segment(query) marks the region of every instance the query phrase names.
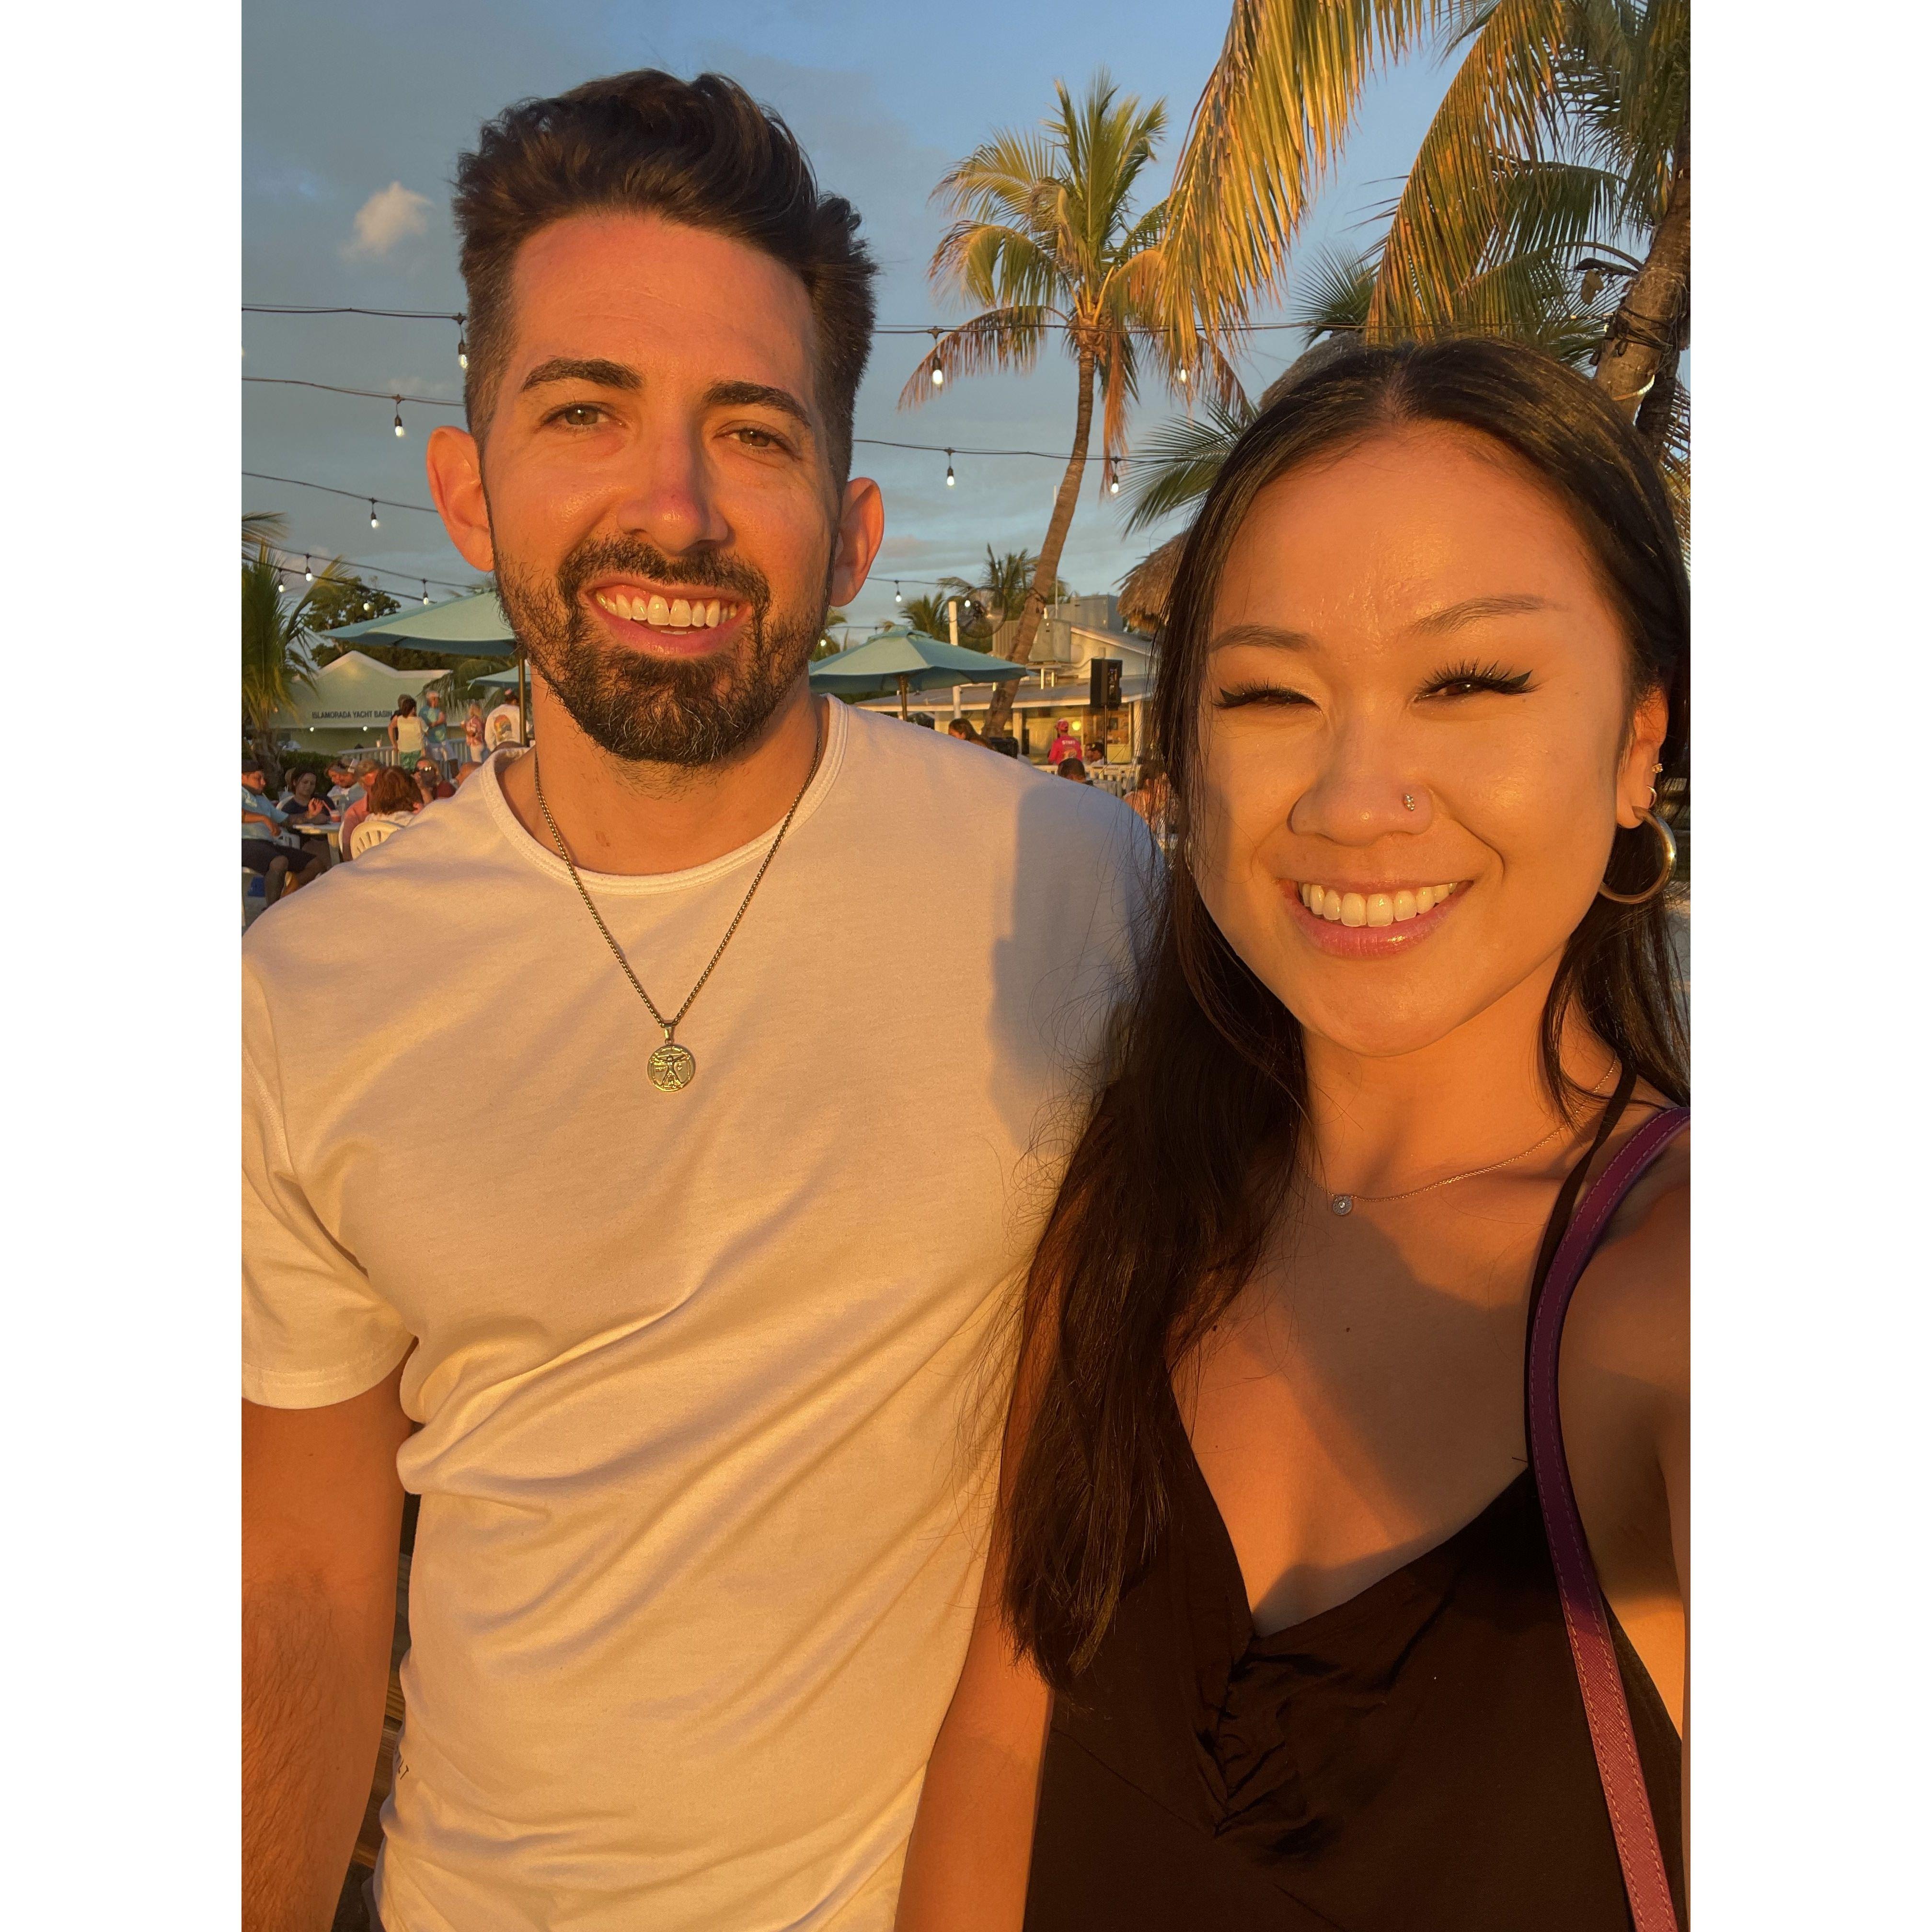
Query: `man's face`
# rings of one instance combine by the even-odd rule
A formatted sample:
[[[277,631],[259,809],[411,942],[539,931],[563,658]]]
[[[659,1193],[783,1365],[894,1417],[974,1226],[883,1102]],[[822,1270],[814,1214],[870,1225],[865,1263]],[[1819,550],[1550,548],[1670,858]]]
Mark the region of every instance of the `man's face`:
[[[856,591],[881,535],[876,487],[862,480],[839,488],[828,465],[828,431],[814,385],[813,318],[802,284],[757,249],[652,217],[602,214],[560,220],[524,243],[514,265],[509,344],[479,453],[472,452],[488,524],[467,544],[457,431],[431,454],[432,478],[453,533],[471,561],[494,569],[512,621],[537,669],[580,729],[608,752],[629,760],[696,766],[724,758],[756,737],[778,705],[800,683],[829,602]]]
[[[242,775],[244,784],[246,788],[258,792],[262,790],[264,784],[263,774],[259,768],[252,768],[244,772]]]

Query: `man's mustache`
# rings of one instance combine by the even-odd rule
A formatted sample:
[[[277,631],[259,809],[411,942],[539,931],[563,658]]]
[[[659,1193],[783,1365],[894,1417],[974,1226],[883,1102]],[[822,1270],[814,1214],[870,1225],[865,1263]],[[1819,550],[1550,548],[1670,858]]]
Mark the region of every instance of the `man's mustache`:
[[[730,591],[752,605],[754,616],[761,616],[770,602],[770,585],[764,574],[742,560],[717,551],[699,550],[674,557],[646,543],[604,538],[580,547],[566,558],[557,572],[558,589],[566,603],[574,606],[587,583],[604,573],[632,574],[671,589],[680,586]]]

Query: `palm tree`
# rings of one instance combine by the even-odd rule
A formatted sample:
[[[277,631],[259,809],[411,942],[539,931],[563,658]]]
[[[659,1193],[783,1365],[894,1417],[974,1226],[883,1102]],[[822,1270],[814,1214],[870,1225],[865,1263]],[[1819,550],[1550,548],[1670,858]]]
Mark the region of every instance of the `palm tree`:
[[[1165,204],[1136,218],[1130,212],[1134,190],[1166,122],[1162,103],[1143,110],[1135,97],[1120,98],[1103,70],[1076,104],[1064,83],[1057,83],[1058,110],[1036,134],[1002,131],[949,171],[936,190],[956,218],[929,265],[935,289],[980,305],[971,320],[940,333],[902,392],[901,407],[918,407],[935,393],[935,372],[946,380],[995,368],[1030,370],[1050,332],[1059,333],[1077,370],[1075,430],[1070,458],[1023,604],[1010,656],[1027,662],[1052,590],[1089,454],[1096,384],[1102,399],[1102,486],[1111,484],[1124,449],[1130,408],[1138,392],[1140,341],[1156,316]],[[994,695],[986,728],[1003,733],[1012,705],[1012,686],[1004,683]]]
[[[1287,252],[1324,173],[1346,139],[1364,82],[1376,68],[1444,30],[1462,55],[1376,249],[1365,332],[1384,340],[1473,329],[1501,331],[1594,363],[1596,377],[1661,454],[1682,419],[1675,370],[1688,336],[1689,306],[1689,0],[1237,0],[1221,57],[1195,112],[1169,196],[1164,321],[1174,340],[1202,327],[1216,344],[1232,340],[1254,298],[1279,290]]]
[[[243,563],[242,572],[242,678],[244,724],[252,743],[264,752],[268,748],[270,718],[292,700],[297,688],[312,682],[305,654],[300,644],[319,591],[339,580],[339,560],[329,562],[298,598],[292,598],[284,583],[284,568],[277,562],[266,538],[258,536],[255,556]]]

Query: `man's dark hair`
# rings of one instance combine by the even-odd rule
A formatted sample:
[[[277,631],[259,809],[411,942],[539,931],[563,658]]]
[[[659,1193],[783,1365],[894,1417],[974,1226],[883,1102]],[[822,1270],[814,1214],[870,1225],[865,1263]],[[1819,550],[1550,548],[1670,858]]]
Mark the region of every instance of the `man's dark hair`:
[[[871,349],[876,265],[856,233],[860,217],[844,198],[820,194],[810,165],[784,122],[725,76],[706,73],[689,82],[649,68],[592,81],[559,97],[518,102],[484,127],[476,150],[458,158],[454,207],[468,302],[466,407],[472,431],[481,435],[494,407],[508,343],[513,264],[520,244],[549,224],[571,215],[603,212],[651,214],[747,243],[790,268],[803,280],[812,307],[818,401],[830,431],[829,461],[841,484],[849,475],[854,405]]]

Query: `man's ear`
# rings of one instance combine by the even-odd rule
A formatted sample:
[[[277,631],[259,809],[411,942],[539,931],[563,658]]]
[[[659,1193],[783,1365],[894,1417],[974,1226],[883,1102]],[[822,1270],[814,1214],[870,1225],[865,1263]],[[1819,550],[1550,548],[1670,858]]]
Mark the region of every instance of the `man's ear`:
[[[480,571],[493,571],[496,561],[481,472],[479,445],[469,432],[445,424],[432,430],[426,448],[425,470],[433,499],[452,542],[468,563]]]
[[[884,528],[883,500],[878,484],[870,478],[855,478],[844,485],[829,590],[830,603],[836,607],[845,605],[862,589],[882,543]]]

